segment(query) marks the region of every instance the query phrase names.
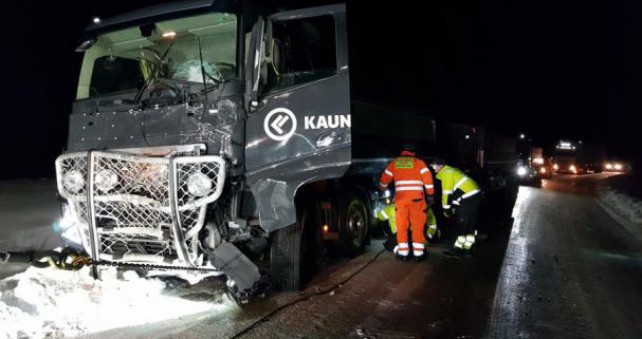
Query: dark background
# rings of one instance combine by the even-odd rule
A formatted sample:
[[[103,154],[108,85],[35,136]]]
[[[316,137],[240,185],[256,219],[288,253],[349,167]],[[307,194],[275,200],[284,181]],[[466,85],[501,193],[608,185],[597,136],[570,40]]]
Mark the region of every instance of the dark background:
[[[351,79],[353,87],[389,102],[415,108],[441,119],[491,126],[510,137],[524,131],[535,143],[549,148],[561,137],[606,143],[611,155],[638,161],[640,157],[638,112],[642,111],[642,13],[640,1],[472,1],[443,0],[438,1],[385,1],[375,4],[371,1],[348,1],[348,19],[352,36],[360,37],[349,42],[353,50],[351,64],[359,63],[360,68],[373,70],[368,77]],[[2,9],[2,63],[4,76],[1,97],[3,118],[0,124],[0,144],[4,149],[0,171],[0,179],[30,177],[53,176],[53,160],[62,152],[66,138],[68,115],[74,98],[81,56],[73,51],[78,43],[84,28],[94,16],[105,17],[163,1],[127,1],[94,2],[68,0],[41,4],[24,1]],[[288,1],[296,6],[330,3],[326,1]]]

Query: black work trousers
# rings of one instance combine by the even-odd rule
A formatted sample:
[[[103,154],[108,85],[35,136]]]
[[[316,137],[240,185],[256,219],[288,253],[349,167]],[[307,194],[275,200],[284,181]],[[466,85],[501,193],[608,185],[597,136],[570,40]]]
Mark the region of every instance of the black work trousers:
[[[476,229],[476,225],[478,213],[481,202],[483,198],[483,194],[484,193],[480,192],[476,194],[465,199],[460,200],[460,205],[457,209],[456,213],[457,229],[457,235],[461,235],[474,234]]]

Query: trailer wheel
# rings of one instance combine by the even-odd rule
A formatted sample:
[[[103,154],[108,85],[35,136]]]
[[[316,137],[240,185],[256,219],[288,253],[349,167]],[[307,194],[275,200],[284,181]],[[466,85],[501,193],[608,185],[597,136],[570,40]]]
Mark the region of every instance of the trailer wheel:
[[[349,198],[340,203],[339,217],[340,243],[340,250],[342,254],[351,257],[357,256],[363,252],[368,239],[368,235],[369,215],[367,207],[363,200],[352,194]]]
[[[313,225],[313,214],[310,209],[306,209],[297,216],[297,223],[293,225],[277,230],[272,238],[270,253],[270,275],[272,286],[278,291],[292,291],[297,290],[310,279],[316,268],[315,260],[317,251],[315,232],[316,228]]]

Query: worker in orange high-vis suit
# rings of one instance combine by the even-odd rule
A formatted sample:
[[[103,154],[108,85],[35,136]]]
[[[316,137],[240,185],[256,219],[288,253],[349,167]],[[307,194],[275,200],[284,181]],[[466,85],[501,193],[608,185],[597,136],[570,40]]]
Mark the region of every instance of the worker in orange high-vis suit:
[[[416,261],[424,260],[425,244],[424,230],[426,219],[426,209],[431,207],[434,202],[434,189],[432,175],[425,162],[415,157],[414,148],[411,144],[406,144],[400,156],[389,162],[381,176],[380,185],[380,190],[386,190],[392,181],[395,186],[395,193],[394,200],[396,208],[395,216],[397,227],[397,240],[398,244],[396,256],[398,260],[407,261],[410,250],[408,240],[408,229],[412,224],[412,252]]]

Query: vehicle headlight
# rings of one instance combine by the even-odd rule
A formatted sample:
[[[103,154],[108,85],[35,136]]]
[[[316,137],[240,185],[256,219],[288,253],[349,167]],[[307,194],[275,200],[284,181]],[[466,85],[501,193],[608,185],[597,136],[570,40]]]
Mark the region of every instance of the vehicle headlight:
[[[541,169],[540,167],[540,173],[545,174],[546,172],[546,168],[542,167]]]
[[[609,163],[608,162],[605,166],[605,167],[607,170],[611,170],[613,167],[613,165]]]
[[[189,176],[187,180],[187,184],[188,192],[192,195],[199,197],[205,196],[212,188],[212,182],[208,176],[202,173],[194,173]]]
[[[519,166],[517,170],[517,174],[520,176],[524,176],[527,174],[527,170],[526,167],[522,166]]]
[[[554,170],[558,170],[559,168],[560,167],[556,164],[553,165]]]
[[[570,165],[569,170],[572,171],[576,171],[576,166],[574,165]]]
[[[101,191],[106,192],[114,188],[118,183],[118,175],[114,171],[108,170],[101,170],[97,172],[94,180],[96,187]]]
[[[77,193],[82,190],[85,186],[85,177],[79,170],[73,170],[63,175],[63,185],[66,190],[72,193]]]
[[[614,167],[616,170],[621,170],[623,169],[623,165],[621,164],[615,164]]]

